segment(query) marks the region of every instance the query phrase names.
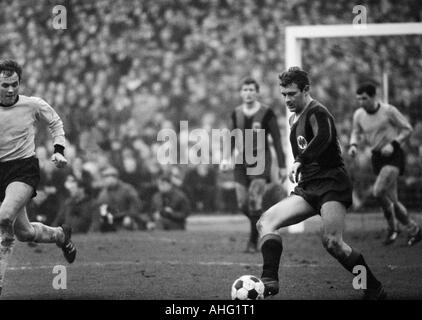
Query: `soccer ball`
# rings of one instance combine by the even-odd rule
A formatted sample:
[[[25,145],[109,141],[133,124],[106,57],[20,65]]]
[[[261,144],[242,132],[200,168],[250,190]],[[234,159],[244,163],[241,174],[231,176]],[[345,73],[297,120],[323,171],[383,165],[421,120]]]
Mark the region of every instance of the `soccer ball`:
[[[264,298],[264,291],[265,287],[263,282],[258,278],[252,275],[244,275],[239,278],[235,280],[232,286],[231,293],[232,300],[260,300]]]

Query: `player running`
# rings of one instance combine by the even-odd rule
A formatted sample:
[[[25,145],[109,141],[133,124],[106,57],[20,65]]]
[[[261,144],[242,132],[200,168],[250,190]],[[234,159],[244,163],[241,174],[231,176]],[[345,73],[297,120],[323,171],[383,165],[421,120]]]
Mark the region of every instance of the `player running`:
[[[422,233],[421,229],[413,219],[411,219],[404,205],[398,199],[397,183],[399,175],[403,174],[405,167],[405,156],[401,146],[410,136],[412,132],[412,127],[402,114],[392,105],[382,103],[376,99],[376,87],[370,83],[363,83],[357,90],[357,99],[360,107],[354,112],[353,119],[353,127],[350,140],[349,155],[353,158],[357,152],[357,145],[361,134],[363,134],[366,142],[372,148],[372,164],[373,170],[377,177],[373,189],[373,194],[378,200],[384,212],[388,225],[388,232],[383,244],[387,245],[392,243],[397,239],[399,232],[397,220],[406,227],[408,234],[407,245],[412,246],[422,239]]]
[[[386,294],[382,285],[373,274],[360,253],[343,241],[343,233],[346,210],[352,203],[352,186],[347,172],[344,165],[333,116],[329,112],[321,103],[313,99],[310,95],[310,82],[306,72],[297,67],[292,67],[279,76],[282,95],[289,110],[294,113],[289,120],[291,128],[290,141],[295,160],[289,174],[290,180],[294,183],[298,183],[291,195],[273,206],[263,214],[257,224],[260,235],[260,246],[263,258],[262,280],[265,285],[265,296],[276,295],[279,290],[278,271],[283,247],[279,229],[302,221],[317,214],[321,214],[322,222],[322,243],[326,250],[348,271],[352,273],[355,266],[365,266],[367,273],[367,288],[364,295],[364,299],[385,299]]]
[[[76,249],[71,240],[71,229],[67,226],[53,228],[37,222],[29,222],[25,207],[32,197],[36,196],[36,189],[40,179],[40,172],[38,160],[35,156],[35,145],[34,141],[35,125],[38,120],[43,120],[47,123],[54,142],[54,152],[52,160],[58,168],[64,167],[67,162],[64,156],[64,149],[65,139],[62,121],[52,107],[40,98],[24,96],[18,94],[21,78],[22,70],[19,64],[12,60],[0,60],[0,67],[0,200],[0,294],[3,284],[7,264],[12,252],[15,234],[20,242],[55,243],[61,248],[66,259],[70,264],[74,261],[76,254]]]
[[[243,161],[235,160],[234,173],[234,178],[236,185],[236,193],[238,206],[243,213],[247,216],[250,221],[250,237],[245,252],[257,252],[258,232],[256,228],[256,224],[262,213],[262,201],[265,190],[266,184],[271,181],[271,168],[272,162],[270,149],[268,139],[268,134],[271,135],[276,153],[280,176],[282,179],[286,177],[285,160],[281,142],[280,130],[277,122],[277,118],[271,108],[262,104],[258,101],[259,85],[255,79],[251,78],[247,78],[242,81],[240,95],[243,103],[234,110],[231,116],[231,123],[230,130],[237,129],[241,130],[243,139],[242,143],[232,144],[232,151],[237,152],[237,157],[242,157]],[[256,139],[259,139],[259,134],[255,136],[255,140],[250,138],[246,131],[251,129],[264,134],[262,144],[258,143]],[[231,168],[230,154],[225,156],[221,163],[220,168],[223,172]],[[245,152],[248,150],[253,150],[253,154],[257,157],[257,163],[247,163],[248,156]],[[251,170],[253,167],[258,168],[259,164],[264,165],[261,170]]]

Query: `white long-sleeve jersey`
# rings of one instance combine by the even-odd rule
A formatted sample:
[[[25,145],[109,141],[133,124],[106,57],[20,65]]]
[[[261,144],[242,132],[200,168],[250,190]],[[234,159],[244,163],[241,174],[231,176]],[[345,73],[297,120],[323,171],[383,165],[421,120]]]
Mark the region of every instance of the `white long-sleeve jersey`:
[[[41,120],[47,123],[54,144],[65,146],[65,135],[62,121],[56,112],[47,102],[40,98],[36,97],[30,97],[19,94],[19,99],[14,105],[7,107],[0,106],[0,162],[2,162],[19,159],[24,159],[35,155],[35,137],[36,123]]]

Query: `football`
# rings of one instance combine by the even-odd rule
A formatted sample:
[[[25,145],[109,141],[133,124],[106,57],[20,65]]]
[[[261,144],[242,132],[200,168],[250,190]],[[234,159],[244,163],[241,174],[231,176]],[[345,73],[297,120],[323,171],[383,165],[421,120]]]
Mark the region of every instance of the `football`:
[[[231,293],[232,300],[260,300],[264,298],[264,291],[265,287],[263,282],[259,278],[252,275],[244,275],[239,278],[235,280],[232,286]]]

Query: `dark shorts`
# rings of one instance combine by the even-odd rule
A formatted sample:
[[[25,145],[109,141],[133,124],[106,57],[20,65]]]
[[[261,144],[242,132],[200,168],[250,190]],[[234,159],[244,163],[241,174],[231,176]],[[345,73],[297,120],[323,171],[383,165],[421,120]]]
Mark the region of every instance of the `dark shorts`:
[[[399,170],[401,175],[403,175],[405,168],[405,156],[403,151],[399,144],[395,140],[392,144],[394,148],[393,152],[389,157],[384,156],[378,151],[373,151],[371,161],[372,159],[372,165],[374,173],[378,175],[381,170],[383,166],[389,165],[396,166]]]
[[[300,196],[306,200],[313,208],[319,212],[323,203],[330,201],[337,201],[343,203],[347,210],[352,204],[352,184],[345,168],[343,167],[336,167],[338,168],[326,169],[315,175],[311,180],[299,183],[291,193]]]
[[[6,189],[9,184],[13,182],[22,182],[33,187],[34,191],[32,197],[36,197],[36,190],[40,180],[40,173],[39,162],[36,157],[30,157],[30,158],[8,161],[4,162],[0,162],[0,202],[4,201]]]
[[[271,155],[266,155],[265,160],[265,167],[263,173],[256,175],[248,175],[247,171],[248,167],[247,165],[241,164],[236,164],[234,168],[234,179],[236,183],[240,183],[241,184],[247,188],[249,188],[251,181],[255,179],[264,179],[267,183],[271,182],[271,166],[272,164]]]

